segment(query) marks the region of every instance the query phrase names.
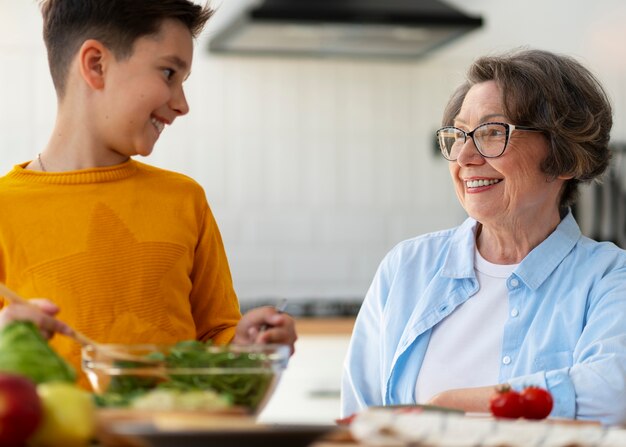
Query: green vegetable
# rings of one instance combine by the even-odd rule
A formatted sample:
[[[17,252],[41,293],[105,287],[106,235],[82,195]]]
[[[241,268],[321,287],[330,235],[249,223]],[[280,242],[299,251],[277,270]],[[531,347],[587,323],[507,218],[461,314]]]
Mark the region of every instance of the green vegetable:
[[[262,353],[211,352],[205,343],[197,341],[185,341],[177,344],[165,355],[154,354],[147,356],[154,360],[163,360],[162,367],[167,368],[168,374],[162,377],[135,375],[122,375],[112,377],[106,394],[98,400],[100,406],[125,406],[140,396],[153,389],[175,390],[185,392],[200,390],[212,390],[234,405],[242,406],[254,411],[262,401],[273,381],[274,373],[267,370],[267,355]],[[140,368],[144,366],[137,362],[119,361],[115,365],[126,368]],[[204,374],[200,373],[195,374],[183,373],[185,368],[196,368],[211,369],[211,373]],[[241,372],[233,373],[231,369],[239,369]]]
[[[107,389],[107,393],[113,393],[125,396],[128,395],[141,394],[145,391],[156,387],[162,380],[157,377],[150,376],[134,375],[117,376],[113,376]],[[116,366],[124,369],[137,368],[141,368],[146,365],[135,365],[134,362],[125,362],[116,362]]]
[[[95,393],[94,398],[95,406],[108,408],[115,407],[128,407],[135,399],[144,395],[149,391],[145,389],[137,389],[129,392],[107,392],[99,395]]]
[[[51,348],[32,322],[22,321],[15,321],[0,329],[0,371],[15,373],[28,377],[36,383],[41,383],[54,381],[75,382],[76,376],[75,370]]]
[[[187,342],[172,349],[166,361],[167,368],[201,367],[206,368],[235,368],[243,370],[251,370],[251,372],[238,374],[225,372],[220,374],[192,375],[171,375],[171,381],[162,383],[160,387],[184,390],[203,389],[211,389],[229,397],[234,404],[254,409],[259,405],[272,381],[274,374],[253,370],[263,368],[265,354],[222,352],[208,352],[202,342],[195,342]]]
[[[215,410],[228,408],[233,404],[223,396],[211,390],[199,390],[183,391],[179,390],[158,388],[150,391],[143,395],[134,399],[131,404],[131,407],[136,409],[173,411],[180,410],[192,411],[193,410]]]

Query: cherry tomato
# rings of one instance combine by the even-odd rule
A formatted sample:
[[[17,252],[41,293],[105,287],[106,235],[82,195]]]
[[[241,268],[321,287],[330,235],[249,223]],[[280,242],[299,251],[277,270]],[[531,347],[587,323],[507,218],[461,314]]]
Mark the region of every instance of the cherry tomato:
[[[335,419],[335,423],[342,426],[345,425],[350,425],[355,418],[357,414],[358,413],[354,413],[344,418],[339,419]]]
[[[495,417],[502,418],[509,418],[514,419],[522,417],[523,413],[523,400],[520,394],[509,387],[505,385],[496,389],[496,393],[490,397],[490,408],[491,412]]]
[[[550,393],[545,389],[534,386],[530,386],[523,389],[520,394],[523,401],[523,417],[529,419],[544,419],[549,415],[553,407],[553,399]]]

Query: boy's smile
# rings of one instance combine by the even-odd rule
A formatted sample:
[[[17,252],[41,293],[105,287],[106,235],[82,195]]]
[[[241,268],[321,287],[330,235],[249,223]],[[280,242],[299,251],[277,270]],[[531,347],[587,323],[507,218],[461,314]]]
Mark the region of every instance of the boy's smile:
[[[165,126],[165,122],[162,121],[155,117],[152,117],[151,120],[152,123],[155,127],[159,135],[162,132]]]

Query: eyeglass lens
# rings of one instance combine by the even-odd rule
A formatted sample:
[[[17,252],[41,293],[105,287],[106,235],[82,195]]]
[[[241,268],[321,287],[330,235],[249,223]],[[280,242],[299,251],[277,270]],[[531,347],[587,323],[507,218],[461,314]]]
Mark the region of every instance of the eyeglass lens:
[[[503,153],[507,143],[508,135],[508,129],[504,124],[488,123],[477,127],[474,131],[467,133],[454,127],[446,127],[439,130],[438,135],[439,143],[444,157],[450,160],[456,160],[463,146],[466,141],[467,137],[473,138],[474,143],[480,154],[486,157],[498,157]]]

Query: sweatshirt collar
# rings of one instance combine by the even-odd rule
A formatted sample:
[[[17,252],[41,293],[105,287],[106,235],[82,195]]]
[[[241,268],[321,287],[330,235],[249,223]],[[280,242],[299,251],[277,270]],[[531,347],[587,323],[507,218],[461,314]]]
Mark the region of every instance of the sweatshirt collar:
[[[7,175],[7,177],[17,180],[43,184],[62,184],[66,185],[111,182],[127,178],[136,173],[139,163],[131,159],[123,163],[114,166],[91,168],[78,170],[59,172],[44,172],[24,169],[31,162],[27,162],[16,165]]]

